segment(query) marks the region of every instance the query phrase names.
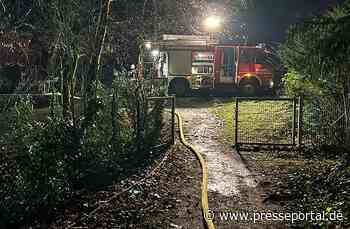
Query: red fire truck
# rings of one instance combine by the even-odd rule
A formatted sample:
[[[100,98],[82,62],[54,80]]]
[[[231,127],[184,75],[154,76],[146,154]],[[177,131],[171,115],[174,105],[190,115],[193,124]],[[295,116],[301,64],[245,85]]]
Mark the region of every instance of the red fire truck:
[[[145,44],[147,57],[144,63],[145,69],[153,68],[153,77],[167,78],[169,82],[169,94],[175,94],[178,96],[184,96],[194,89],[209,91],[223,91],[228,92],[239,91],[243,94],[248,95],[254,95],[259,91],[272,91],[275,85],[274,80],[274,70],[272,66],[268,61],[269,52],[264,47],[258,46],[222,45],[206,36],[193,36],[165,35],[161,41],[151,42],[149,41]]]
[[[237,89],[242,93],[246,95],[253,95],[260,91],[272,91],[275,85],[274,80],[274,70],[268,60],[269,52],[265,50],[265,48],[253,46],[225,45],[226,46],[218,45],[214,46],[214,79],[213,88],[225,88]]]

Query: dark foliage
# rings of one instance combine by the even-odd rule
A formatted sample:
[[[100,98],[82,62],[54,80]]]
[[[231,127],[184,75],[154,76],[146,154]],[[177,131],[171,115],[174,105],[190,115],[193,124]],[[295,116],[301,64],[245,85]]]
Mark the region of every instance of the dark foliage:
[[[320,213],[325,212],[327,216],[334,212],[341,213],[343,217],[343,221],[313,222],[303,222],[303,227],[310,226],[312,225],[325,228],[336,225],[346,228],[350,225],[350,200],[349,196],[350,191],[350,187],[349,183],[350,179],[350,168],[349,163],[329,164],[325,163],[310,163],[303,168],[295,171],[289,175],[289,187],[291,188],[292,198],[296,200],[290,207],[292,212],[314,212]]]
[[[146,109],[146,98],[150,95],[143,83],[127,79],[123,76],[114,82],[114,89],[104,89],[100,83],[97,90],[96,114],[96,118],[83,127],[86,122],[84,112],[76,114],[76,121],[73,122],[62,115],[59,101],[52,99],[49,114],[42,120],[37,119],[32,101],[24,98],[17,100],[15,107],[16,115],[13,131],[5,140],[5,146],[13,149],[2,156],[0,168],[1,172],[0,193],[1,202],[0,209],[1,215],[0,222],[2,227],[21,225],[45,218],[49,220],[59,206],[80,190],[94,190],[111,184],[135,172],[154,156],[151,152],[151,148],[157,144],[161,138],[163,104],[157,104]],[[76,107],[80,106],[79,102]]]
[[[305,130],[305,134],[323,141],[322,144],[337,145],[341,145],[348,144],[350,135],[349,120],[349,113],[350,109],[349,104],[349,87],[350,83],[349,72],[349,34],[350,23],[347,16],[350,11],[350,2],[345,0],[344,4],[331,10],[325,14],[300,23],[291,27],[289,31],[286,43],[282,46],[281,53],[282,58],[289,72],[284,79],[286,85],[287,93],[292,96],[304,96],[306,105],[305,109],[306,117],[311,119],[306,120],[311,128]],[[330,133],[325,134],[327,128]]]
[[[349,143],[350,136],[349,115],[350,107],[349,88],[350,82],[349,73],[349,34],[350,22],[348,17],[350,10],[350,1],[345,1],[342,5],[331,10],[325,14],[300,23],[291,27],[288,34],[288,38],[281,51],[282,58],[289,72],[285,78],[287,93],[291,96],[303,96],[305,99],[303,127],[303,137],[308,148],[303,152],[306,157],[313,159],[310,163],[290,174],[289,187],[292,191],[294,201],[291,206],[293,212],[297,211],[306,212],[324,212],[328,215],[334,211],[342,213],[344,218],[342,222],[304,222],[301,227],[327,228],[336,225],[346,229],[349,225],[350,200],[349,195],[350,190]]]

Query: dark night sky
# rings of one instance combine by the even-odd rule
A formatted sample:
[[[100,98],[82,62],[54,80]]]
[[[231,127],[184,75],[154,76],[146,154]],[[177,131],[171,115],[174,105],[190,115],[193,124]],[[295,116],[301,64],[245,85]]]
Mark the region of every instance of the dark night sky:
[[[299,21],[303,18],[318,14],[324,11],[331,6],[337,5],[339,3],[343,1],[339,0],[255,0],[255,9],[254,15],[250,15],[249,17],[251,21],[249,28],[251,36],[252,36],[258,40],[256,41],[265,42],[275,41],[279,42],[283,41],[285,36],[285,32],[290,25]]]

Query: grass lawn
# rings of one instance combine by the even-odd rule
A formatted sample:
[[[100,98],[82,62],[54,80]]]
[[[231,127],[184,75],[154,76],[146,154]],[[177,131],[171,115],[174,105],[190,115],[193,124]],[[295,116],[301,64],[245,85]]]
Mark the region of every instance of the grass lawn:
[[[268,195],[264,201],[267,203],[278,204],[285,207],[288,211],[299,212],[340,212],[344,216],[343,221],[327,222],[310,222],[302,221],[299,228],[312,228],[312,225],[318,225],[314,228],[326,228],[331,225],[337,225],[341,228],[349,228],[350,224],[349,221],[350,217],[349,213],[350,199],[348,194],[350,190],[349,185],[349,165],[345,165],[328,151],[325,155],[317,150],[312,149],[300,151],[296,150],[286,151],[272,148],[268,150],[245,150],[240,152],[247,164],[249,168],[261,175],[261,186]],[[292,117],[293,111],[292,103],[287,101],[262,101],[258,102],[250,101],[248,102],[242,102],[239,107],[240,117],[239,115],[240,136],[249,135],[249,140],[259,140],[267,142],[274,142],[287,143],[291,138]],[[218,100],[210,110],[225,122],[224,132],[225,138],[230,144],[234,144],[234,123],[235,101],[233,98],[228,100]],[[245,139],[240,137],[239,140]]]
[[[238,124],[239,128],[238,137],[239,142],[249,142],[272,143],[282,143],[280,144],[292,143],[292,127],[293,113],[292,102],[286,101],[244,101],[239,103],[239,115]],[[227,141],[234,143],[235,136],[234,129],[235,99],[228,99],[230,100],[217,101],[215,104],[210,110],[220,118],[224,120],[225,124],[224,134]]]

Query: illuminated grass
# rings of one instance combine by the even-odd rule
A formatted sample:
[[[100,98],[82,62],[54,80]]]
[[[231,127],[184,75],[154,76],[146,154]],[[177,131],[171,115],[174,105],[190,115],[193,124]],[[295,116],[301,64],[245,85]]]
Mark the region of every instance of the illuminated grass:
[[[239,142],[251,142],[274,143],[286,144],[292,142],[292,119],[293,121],[292,103],[288,101],[245,101],[239,103]],[[225,139],[230,143],[234,143],[234,125],[235,99],[215,104],[214,108],[211,108],[211,112],[215,113],[219,118],[223,119],[225,123],[224,132]]]

